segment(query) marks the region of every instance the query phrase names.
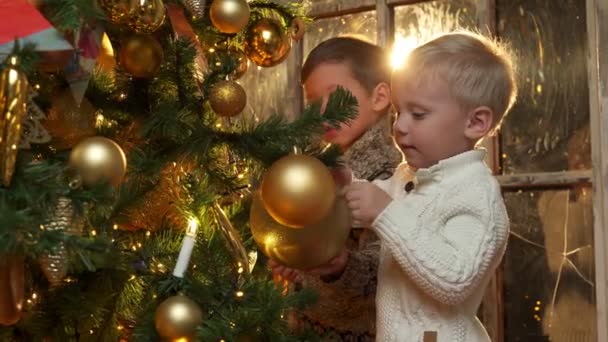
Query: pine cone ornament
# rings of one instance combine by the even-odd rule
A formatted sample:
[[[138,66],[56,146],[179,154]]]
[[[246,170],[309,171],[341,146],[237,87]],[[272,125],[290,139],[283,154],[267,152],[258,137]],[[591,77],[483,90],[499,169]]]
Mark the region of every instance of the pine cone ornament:
[[[205,10],[206,0],[182,0],[182,2],[184,6],[192,16],[199,18],[202,18],[205,14]]]
[[[53,211],[49,216],[43,225],[45,230],[54,231],[63,231],[70,234],[78,235],[82,234],[84,222],[81,218],[76,217],[71,199],[64,197],[60,197]],[[61,282],[67,274],[68,268],[68,252],[63,242],[61,242],[49,252],[46,253],[39,257],[39,263],[44,273],[51,285],[55,285]]]

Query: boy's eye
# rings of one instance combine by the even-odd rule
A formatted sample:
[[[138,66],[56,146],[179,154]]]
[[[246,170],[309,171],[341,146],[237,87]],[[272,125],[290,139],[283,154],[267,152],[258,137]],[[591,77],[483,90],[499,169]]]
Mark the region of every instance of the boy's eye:
[[[415,112],[411,114],[413,115],[412,116],[416,119],[421,119],[427,114],[425,113]]]

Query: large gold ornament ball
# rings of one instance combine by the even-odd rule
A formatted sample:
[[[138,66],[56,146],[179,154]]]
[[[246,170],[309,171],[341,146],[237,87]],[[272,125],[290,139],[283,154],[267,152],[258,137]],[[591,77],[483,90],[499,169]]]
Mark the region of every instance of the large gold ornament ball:
[[[121,183],[126,173],[127,161],[126,157],[120,146],[110,139],[103,137],[92,137],[79,142],[70,153],[69,164],[79,173],[82,178],[83,184],[90,186],[103,181],[109,181],[112,185],[117,186]]]
[[[193,338],[196,332],[196,328],[201,324],[203,319],[201,309],[195,302],[184,296],[179,295],[168,298],[161,303],[156,310],[155,315],[155,324],[156,330],[161,337],[166,340],[173,341],[181,339],[187,340]]]
[[[259,192],[255,192],[250,212],[250,227],[254,240],[264,254],[270,258],[292,268],[305,270],[325,264],[331,259],[339,254],[344,246],[349,234],[351,225],[350,213],[346,202],[342,197],[338,197],[327,216],[320,221],[314,224],[307,225],[299,229],[295,229],[279,224],[266,211]]]
[[[240,31],[248,24],[250,13],[250,8],[246,0],[214,0],[211,6],[209,15],[212,23],[220,32],[232,34]]]
[[[98,0],[99,5],[105,12],[110,22],[115,24],[119,24],[125,21],[129,12],[130,4],[131,0]]]
[[[267,18],[262,18],[248,28],[245,39],[245,52],[250,59],[259,66],[266,67],[271,67],[280,63],[286,59],[291,48],[290,38],[280,24],[275,20]]]
[[[160,44],[151,36],[143,34],[135,34],[125,39],[122,43],[119,53],[119,60],[120,64],[125,71],[136,78],[149,78],[155,75],[159,70],[164,58],[163,50]]]
[[[336,186],[333,178],[328,168],[319,160],[310,156],[299,154],[291,154],[276,161],[267,171],[261,184],[261,196],[266,210],[276,221],[284,225],[296,228],[319,222],[328,215],[334,205],[336,194]]]
[[[131,29],[137,32],[144,33],[151,33],[157,30],[164,23],[165,17],[165,7],[162,0],[130,0],[128,15],[128,24]]]
[[[233,81],[219,81],[211,88],[209,96],[209,103],[214,112],[223,117],[231,117],[237,115],[242,112],[246,105],[247,101],[246,93],[242,86]]]

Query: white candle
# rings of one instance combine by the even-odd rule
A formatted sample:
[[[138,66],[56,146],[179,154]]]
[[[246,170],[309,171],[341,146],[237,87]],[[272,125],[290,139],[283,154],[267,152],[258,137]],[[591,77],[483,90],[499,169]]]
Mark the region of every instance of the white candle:
[[[196,240],[196,233],[198,226],[196,219],[192,218],[194,219],[190,219],[188,228],[184,237],[179,255],[173,273],[174,276],[181,278],[183,278],[184,274],[188,267],[191,256]]]

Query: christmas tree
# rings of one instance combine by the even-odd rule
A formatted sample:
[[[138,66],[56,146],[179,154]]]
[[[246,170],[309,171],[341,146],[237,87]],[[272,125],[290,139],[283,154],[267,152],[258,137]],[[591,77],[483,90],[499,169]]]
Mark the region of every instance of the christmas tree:
[[[339,89],[328,99],[321,116],[321,103],[312,104],[291,122],[279,113],[270,113],[262,122],[249,121],[242,113],[248,92],[235,81],[246,72],[249,62],[268,68],[282,62],[290,52],[291,40],[301,38],[306,20],[303,5],[241,0],[58,0],[37,1],[13,0],[0,2],[2,63],[0,69],[0,340],[4,341],[145,341],[168,340],[233,341],[298,340],[306,337],[293,335],[286,324],[286,312],[314,301],[314,294],[304,291],[289,293],[271,279],[263,256],[274,252],[261,239],[253,240],[249,222],[268,222],[297,231],[296,244],[306,241],[306,224],[321,226],[339,223],[347,227],[343,209],[334,209],[333,217],[301,218],[295,224],[274,222],[281,214],[260,209],[258,190],[264,171],[281,159],[285,170],[285,158],[296,147],[304,150],[304,165],[321,161],[330,166],[337,162],[337,149],[313,147],[326,122],[334,126],[353,117],[356,102],[350,94]],[[281,184],[269,182],[270,196],[281,205]],[[326,215],[333,205],[332,199],[320,213]],[[299,255],[293,264],[308,263]],[[307,194],[314,204],[316,195]]]

